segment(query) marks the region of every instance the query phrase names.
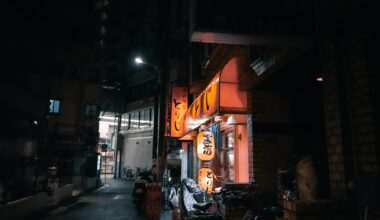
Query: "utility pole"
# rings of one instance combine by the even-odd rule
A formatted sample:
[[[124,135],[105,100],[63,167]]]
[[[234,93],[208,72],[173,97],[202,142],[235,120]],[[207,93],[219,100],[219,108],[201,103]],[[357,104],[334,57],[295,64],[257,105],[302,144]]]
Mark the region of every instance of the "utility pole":
[[[117,117],[117,126],[115,130],[114,128],[115,140],[115,144],[114,148],[115,152],[114,174],[114,178],[120,178],[121,162],[121,152],[122,150],[120,146],[121,146],[119,142],[120,140],[119,135],[120,137],[121,125],[121,118],[122,114],[121,112],[122,107],[121,88],[121,83],[119,82],[115,82],[115,89],[116,93],[115,100],[115,120]]]
[[[107,172],[106,167],[107,169],[106,162],[106,152],[104,152],[104,158],[103,156],[104,160],[104,185],[106,188],[107,183],[106,185],[106,176]]]

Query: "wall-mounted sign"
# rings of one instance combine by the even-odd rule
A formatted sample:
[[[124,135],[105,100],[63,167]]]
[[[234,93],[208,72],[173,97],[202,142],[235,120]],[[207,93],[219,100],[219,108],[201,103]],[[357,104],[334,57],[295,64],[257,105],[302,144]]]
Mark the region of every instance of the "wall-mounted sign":
[[[184,131],[187,133],[192,130],[196,128],[209,119],[218,112],[219,106],[219,75],[218,73],[202,93],[195,100],[191,105],[185,115]]]
[[[203,161],[206,160],[211,160],[214,158],[215,154],[215,142],[213,133],[209,131],[201,131],[197,136],[197,155],[199,159]]]
[[[240,57],[235,57],[230,59],[218,73],[214,77],[204,90],[189,107],[184,116],[184,135],[195,129],[209,120],[214,116],[225,113],[230,114],[236,113],[237,114],[245,114],[247,111],[247,92],[239,90],[239,71],[246,68],[245,63],[241,61]]]
[[[200,187],[208,191],[209,192],[211,192],[213,187],[213,179],[214,175],[212,170],[209,168],[201,168],[199,171],[198,179],[198,183],[199,187]]]
[[[179,137],[183,134],[184,130],[183,124],[184,116],[187,110],[188,105],[187,96],[188,90],[187,92],[187,87],[172,87],[172,91],[171,112],[171,127],[170,131],[171,137]]]

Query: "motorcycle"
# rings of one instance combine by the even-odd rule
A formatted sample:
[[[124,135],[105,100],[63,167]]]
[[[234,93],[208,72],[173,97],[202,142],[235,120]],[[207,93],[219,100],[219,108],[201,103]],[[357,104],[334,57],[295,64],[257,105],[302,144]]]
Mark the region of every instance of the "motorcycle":
[[[132,195],[133,197],[133,202],[139,211],[140,210],[143,208],[145,202],[146,194],[146,183],[150,183],[154,182],[156,177],[155,176],[154,168],[153,168],[150,170],[144,171],[139,173],[134,184],[134,187]]]

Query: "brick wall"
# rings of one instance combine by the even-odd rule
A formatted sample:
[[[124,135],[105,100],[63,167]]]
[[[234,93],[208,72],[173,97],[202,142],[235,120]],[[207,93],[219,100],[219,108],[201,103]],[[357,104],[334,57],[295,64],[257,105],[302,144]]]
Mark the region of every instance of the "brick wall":
[[[252,126],[249,133],[250,155],[250,177],[255,179],[259,184],[263,193],[271,195],[275,199],[277,188],[277,170],[284,167],[293,152],[293,139],[286,131],[290,128],[291,112],[290,101],[288,97],[277,92],[271,91],[253,90],[248,93],[248,104],[251,114],[249,126]]]
[[[374,35],[370,30],[357,25],[353,25],[348,29],[333,31],[321,30],[321,39],[320,48],[323,71],[325,75],[324,90],[324,100],[327,144],[328,148],[331,192],[332,198],[339,200],[354,200],[359,211],[363,211],[367,199],[374,195],[376,189],[375,185],[379,177],[379,121],[378,86],[377,67],[375,62],[376,46]],[[373,219],[380,219],[375,217],[375,209],[370,208],[369,212]],[[355,191],[348,186],[355,181]]]

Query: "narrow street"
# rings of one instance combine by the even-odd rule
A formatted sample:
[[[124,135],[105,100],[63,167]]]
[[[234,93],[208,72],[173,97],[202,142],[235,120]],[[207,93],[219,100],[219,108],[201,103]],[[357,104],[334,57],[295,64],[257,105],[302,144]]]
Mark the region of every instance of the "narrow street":
[[[215,219],[232,220],[246,218],[268,220],[380,220],[380,40],[380,19],[375,19],[380,10],[374,0],[235,0],[142,0],[138,1],[116,0],[10,0],[2,2],[0,69],[0,220],[122,220]],[[148,182],[144,184],[135,184],[134,180]]]
[[[54,220],[82,220],[86,219],[97,220],[135,220],[144,219],[144,213],[139,213],[132,202],[133,181],[127,181],[123,179],[113,179],[110,175],[107,179],[107,185],[82,196],[76,201],[64,203],[62,205],[51,211],[38,216],[34,216],[35,219]],[[163,216],[161,219],[165,219]]]

